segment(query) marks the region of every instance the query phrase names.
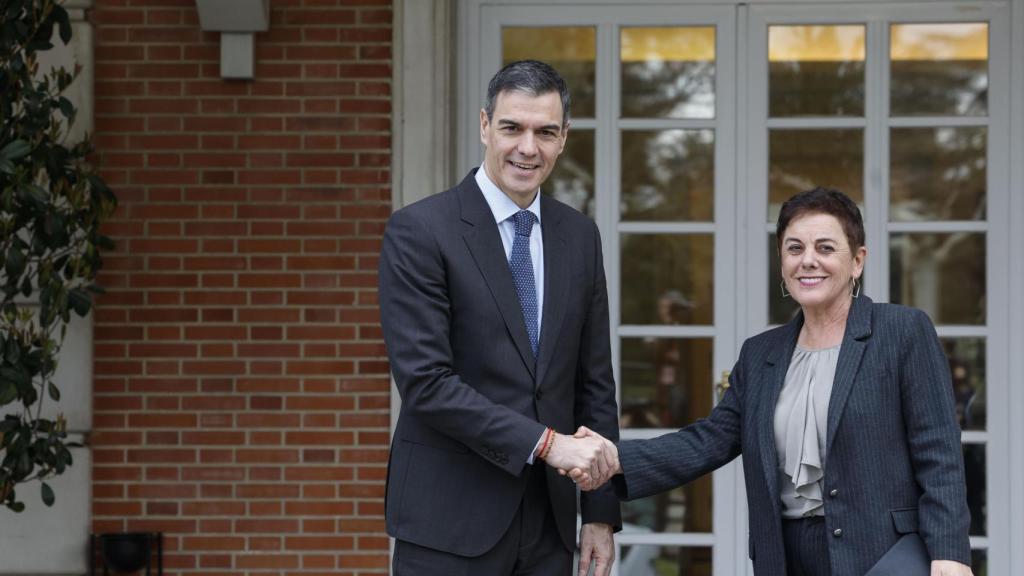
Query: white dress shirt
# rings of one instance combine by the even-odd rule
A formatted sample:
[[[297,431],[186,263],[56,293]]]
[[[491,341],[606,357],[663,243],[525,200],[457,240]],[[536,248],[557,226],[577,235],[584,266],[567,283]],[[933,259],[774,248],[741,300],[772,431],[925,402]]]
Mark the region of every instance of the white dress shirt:
[[[510,258],[515,236],[515,225],[512,217],[521,209],[510,197],[500,190],[488,176],[485,167],[481,166],[475,174],[475,179],[494,217],[499,231],[507,262]],[[536,216],[529,242],[531,261],[533,266],[538,315],[537,323],[539,335],[542,327],[544,284],[543,248],[540,202],[540,191],[538,190],[534,200],[527,209]],[[533,464],[534,456],[544,439],[545,434],[542,434],[527,460],[527,464]]]
[[[482,165],[474,177],[495,219],[505,252],[506,260],[510,260],[515,234],[515,225],[512,217],[522,209],[507,195],[496,186],[486,173],[485,169]],[[539,189],[534,200],[527,209],[536,216],[529,242],[531,260],[533,265],[538,311],[538,335],[541,329],[543,314],[544,290],[543,242],[542,235],[540,201]]]

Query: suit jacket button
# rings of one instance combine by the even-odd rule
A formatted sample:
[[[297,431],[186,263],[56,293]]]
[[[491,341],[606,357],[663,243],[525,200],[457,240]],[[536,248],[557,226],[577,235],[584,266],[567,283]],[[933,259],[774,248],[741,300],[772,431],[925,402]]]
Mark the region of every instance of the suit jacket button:
[[[541,400],[543,395],[541,390],[537,390],[535,393],[535,398],[538,402],[539,401]]]
[[[842,529],[838,528],[833,531],[833,535],[836,539],[841,537],[843,533]]]
[[[834,498],[838,496],[839,492],[838,489],[832,489],[829,493],[830,496]]]

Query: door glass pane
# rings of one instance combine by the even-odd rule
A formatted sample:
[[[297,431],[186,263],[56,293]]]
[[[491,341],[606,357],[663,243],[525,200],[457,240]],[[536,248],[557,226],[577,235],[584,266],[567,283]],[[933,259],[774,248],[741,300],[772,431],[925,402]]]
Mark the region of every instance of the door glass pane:
[[[688,547],[649,545],[623,545],[621,549],[621,556],[618,573],[622,576],[711,576],[712,572],[712,551],[710,547]]]
[[[863,209],[863,129],[774,129],[769,131],[769,222],[776,222],[781,204],[795,194],[819,186],[838,189],[851,197]]]
[[[620,426],[624,428],[679,428],[708,415],[712,407],[711,389],[712,375],[712,339],[698,339],[649,337],[637,338],[631,337],[621,339],[621,415]],[[689,313],[691,304],[677,292],[670,292],[658,300],[659,314],[665,317],[666,323],[680,323]]]
[[[621,267],[620,287],[621,291],[621,323],[654,325],[673,324],[696,324],[709,325],[713,323],[713,277],[714,263],[713,236],[709,234],[675,235],[660,234],[621,234]],[[664,299],[680,301],[675,318],[661,313]]]
[[[987,572],[987,551],[983,549],[976,549],[971,551],[971,565],[972,571],[975,576],[986,576],[990,573]]]
[[[892,24],[890,33],[891,89],[890,109],[893,116],[923,115],[962,115],[983,116],[987,114],[988,68],[988,25],[983,23]]]
[[[962,430],[984,430],[986,426],[986,372],[985,338],[941,338],[946,355],[949,359],[957,418]]]
[[[573,207],[593,218],[595,207],[595,180],[594,163],[595,149],[594,130],[570,129],[563,152],[559,157],[549,178],[543,185],[542,191],[560,201]]]
[[[769,297],[769,324],[785,324],[793,318],[799,310],[799,305],[792,297],[783,296],[780,254],[778,248],[778,243],[775,233],[770,233],[768,245],[769,255],[768,277]]]
[[[661,131],[623,131],[621,135],[621,213],[623,221],[711,221],[713,217],[714,165],[714,130],[665,130]]]
[[[517,60],[530,59],[543,61],[554,67],[564,79],[570,90],[572,99],[571,116],[577,118],[593,118],[595,114],[596,48],[596,29],[592,27],[504,27],[502,31],[502,43],[503,65]]]
[[[865,27],[861,25],[803,25],[799,26],[769,26],[769,116],[774,117],[799,116],[864,116]]]
[[[623,534],[655,532],[677,533],[686,532],[712,532],[712,476],[707,474],[686,485],[649,497],[622,503]]]
[[[966,487],[968,508],[971,516],[969,534],[977,536],[983,536],[987,534],[986,525],[987,514],[986,481],[986,446],[982,444],[964,444],[963,449]]]
[[[987,127],[944,127],[940,128],[895,128],[891,130],[890,189],[890,218],[894,221],[945,220],[984,220],[986,216],[986,155]]]
[[[968,232],[948,233],[906,233],[892,234],[890,238],[890,301],[924,310],[936,324],[960,324],[985,325],[986,293],[986,254],[984,233]]]
[[[622,28],[620,35],[621,47],[621,88],[622,118],[713,118],[715,114],[715,27],[664,27],[660,28]]]

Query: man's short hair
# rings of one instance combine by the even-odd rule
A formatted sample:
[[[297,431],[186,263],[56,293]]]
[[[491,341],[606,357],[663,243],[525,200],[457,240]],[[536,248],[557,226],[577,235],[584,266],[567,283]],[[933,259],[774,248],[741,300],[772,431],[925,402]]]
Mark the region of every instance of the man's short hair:
[[[533,96],[538,96],[552,92],[557,92],[561,98],[563,116],[562,127],[569,124],[571,99],[569,90],[564,80],[554,68],[547,64],[536,60],[520,60],[509,63],[496,73],[489,82],[484,109],[488,119],[492,120],[497,98],[502,92],[520,92]]]

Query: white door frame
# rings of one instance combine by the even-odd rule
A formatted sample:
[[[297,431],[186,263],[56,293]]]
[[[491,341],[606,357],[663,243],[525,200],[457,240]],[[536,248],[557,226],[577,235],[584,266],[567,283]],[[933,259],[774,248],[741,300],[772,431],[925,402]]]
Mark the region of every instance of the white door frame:
[[[965,12],[963,3],[933,3],[841,6],[754,6],[749,8],[748,99],[747,134],[740,139],[748,143],[748,160],[740,170],[746,170],[740,194],[747,194],[747,255],[767,254],[767,234],[775,228],[767,222],[768,127],[810,127],[844,125],[864,128],[864,169],[865,223],[870,254],[867,263],[865,292],[877,301],[888,301],[888,248],[890,232],[963,230],[987,233],[987,323],[983,326],[938,326],[939,336],[978,336],[986,338],[987,430],[963,432],[965,443],[986,443],[987,502],[998,503],[1011,498],[1009,464],[1012,459],[1009,440],[1009,325],[1005,311],[1010,306],[1007,268],[1010,262],[1009,239],[1009,106],[1009,30],[1006,4],[973,5]],[[888,111],[888,22],[945,22],[987,22],[989,26],[989,116],[984,118],[915,118],[890,121]],[[888,201],[888,138],[890,126],[988,126],[987,220],[982,222],[890,223]],[[767,87],[767,27],[772,24],[838,24],[857,23],[866,25],[866,117],[859,119],[767,119],[767,93],[753,87]],[[1009,574],[1011,521],[1008,506],[987,506],[987,537],[971,537],[973,546],[988,548],[989,574]],[[769,272],[767,259],[751,256],[749,267],[753,276],[748,301],[747,333],[759,332],[768,326],[768,304],[763,283]]]

